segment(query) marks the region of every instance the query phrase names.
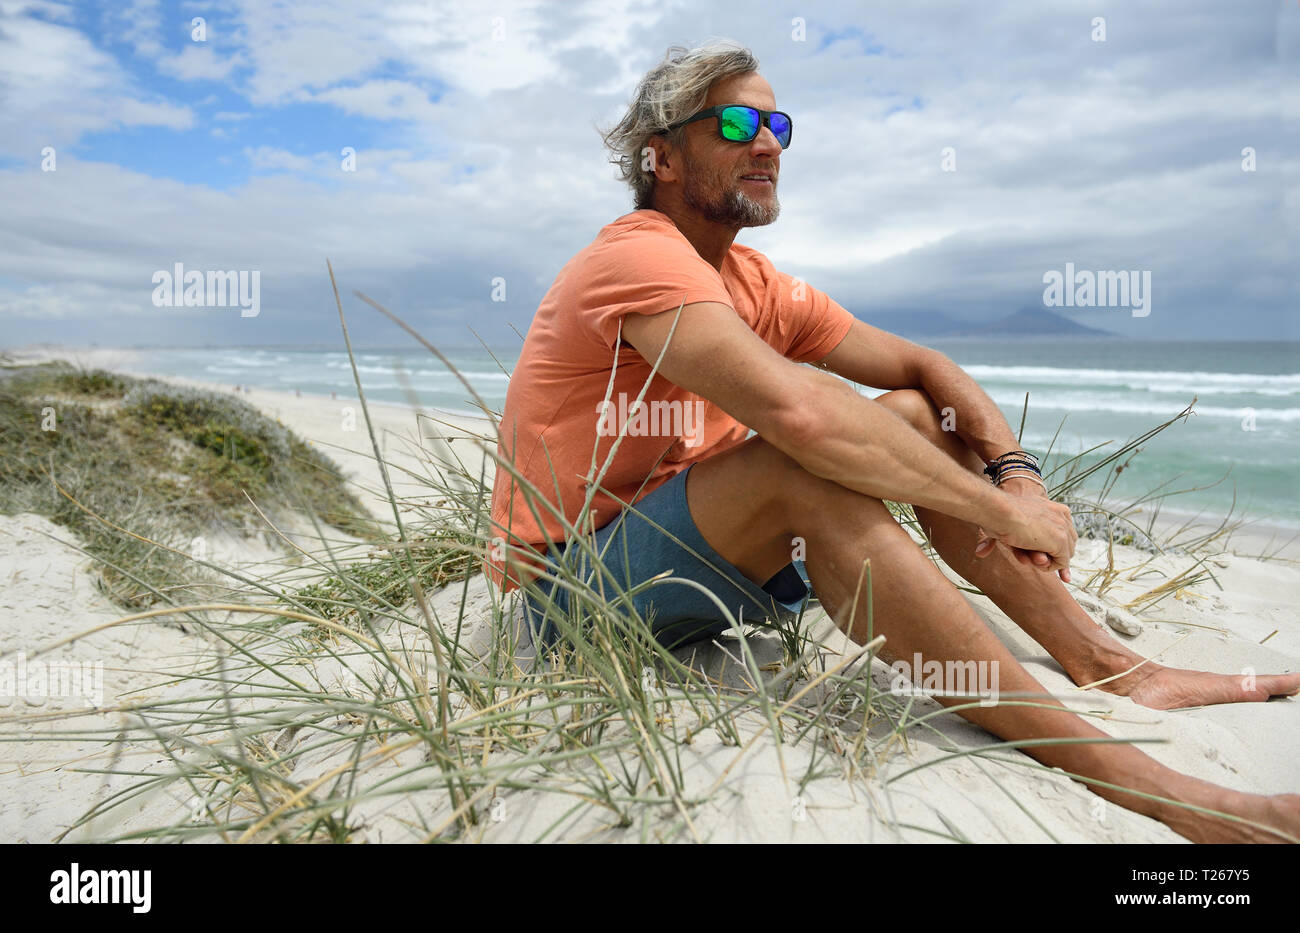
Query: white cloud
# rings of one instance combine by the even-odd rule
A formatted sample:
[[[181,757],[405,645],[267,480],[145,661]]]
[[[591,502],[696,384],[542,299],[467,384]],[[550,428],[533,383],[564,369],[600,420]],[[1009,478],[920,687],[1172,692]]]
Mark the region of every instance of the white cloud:
[[[42,17],[67,22],[75,21],[75,11],[65,3],[48,0],[3,0],[0,4],[0,16],[9,17],[15,17],[24,15],[37,14]]]
[[[182,128],[192,124],[193,115],[189,108],[144,93],[111,56],[96,47],[75,28],[28,17],[6,19],[0,27],[0,84],[6,104],[0,111],[0,151],[31,156],[44,146],[68,146],[86,133],[121,126],[155,125]]]
[[[343,0],[324,0],[308,5],[268,4],[254,0],[242,0],[239,9],[245,53],[252,71],[246,86],[251,103],[261,106],[279,103],[294,98],[300,91],[320,89],[363,78],[393,55],[393,47],[386,37],[386,16],[382,9]]]
[[[34,284],[21,289],[0,293],[0,317],[6,316],[56,322],[72,321],[91,313],[105,317],[117,317],[138,313],[140,308],[123,289],[96,282],[71,280]]]
[[[353,87],[336,87],[311,95],[310,99],[335,105],[347,114],[381,120],[434,121],[443,114],[422,89],[408,82],[388,80],[375,80]]]
[[[130,98],[120,98],[112,102],[110,113],[112,123],[127,126],[159,126],[175,129],[185,129],[194,125],[194,113],[187,107],[174,105],[163,101],[148,101]]]
[[[185,47],[178,54],[160,57],[157,61],[157,66],[160,71],[186,81],[203,80],[221,80],[226,78],[232,70],[243,63],[242,55],[234,54],[221,58],[211,46],[194,44]]]
[[[263,171],[279,171],[292,172],[307,176],[319,174],[325,167],[327,157],[320,155],[312,157],[301,156],[286,150],[262,146],[246,148],[242,151],[252,168]]]
[[[163,52],[163,24],[160,0],[129,0],[125,2],[109,4],[103,8],[103,17],[106,31],[117,40],[131,45],[137,55],[147,58],[155,58]]]

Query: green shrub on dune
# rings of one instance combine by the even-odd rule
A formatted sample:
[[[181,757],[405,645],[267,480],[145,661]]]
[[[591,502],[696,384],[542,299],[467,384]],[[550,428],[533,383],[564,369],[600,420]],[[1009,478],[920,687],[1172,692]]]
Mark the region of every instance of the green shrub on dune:
[[[174,590],[216,585],[215,579],[187,557],[193,537],[224,529],[237,533],[254,514],[248,496],[270,515],[309,509],[329,525],[358,536],[368,535],[369,518],[334,464],[283,426],[243,401],[216,392],[127,377],[99,370],[84,371],[58,363],[0,369],[0,512],[37,512],[76,532],[87,544],[87,551],[100,562],[103,587],[116,602],[129,608],[152,605]]]
[[[146,381],[138,384],[129,391],[123,400],[124,413],[139,419],[149,426],[171,431],[187,440],[200,450],[209,452],[224,460],[247,467],[251,477],[268,480],[274,471],[282,471],[290,466],[291,456],[288,429],[267,418],[242,400],[220,396],[210,391]]]

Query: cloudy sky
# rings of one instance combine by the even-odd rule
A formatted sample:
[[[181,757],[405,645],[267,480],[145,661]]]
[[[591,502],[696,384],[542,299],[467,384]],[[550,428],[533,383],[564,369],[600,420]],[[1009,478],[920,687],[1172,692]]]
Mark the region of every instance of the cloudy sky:
[[[616,179],[596,130],[618,120],[640,76],[672,46],[725,36],[750,46],[797,130],[782,160],[781,219],[739,236],[869,321],[878,313],[939,311],[976,321],[1041,304],[1048,270],[1143,270],[1152,273],[1151,315],[1137,318],[1125,310],[1066,311],[1079,321],[1137,338],[1299,339],[1297,277],[1300,157],[1300,0],[1000,3],[603,0],[592,2],[165,2],[60,3],[0,1],[0,346],[42,341],[103,345],[338,344],[338,326],[325,265],[331,259],[345,296],[358,288],[385,302],[440,344],[514,346],[558,269],[608,222],[631,210],[630,191]],[[154,307],[154,273],[182,263],[185,269],[259,271],[261,312]],[[359,342],[398,346],[406,338],[350,296],[345,304]],[[506,301],[492,301],[495,278],[504,279]]]

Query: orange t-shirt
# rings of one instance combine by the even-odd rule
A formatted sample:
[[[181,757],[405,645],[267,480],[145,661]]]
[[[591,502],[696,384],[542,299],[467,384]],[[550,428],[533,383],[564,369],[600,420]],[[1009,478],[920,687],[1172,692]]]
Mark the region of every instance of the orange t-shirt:
[[[760,251],[734,242],[719,272],[703,259],[665,213],[640,209],[604,226],[594,241],[564,266],[538,308],[508,387],[497,451],[574,526],[593,478],[598,476],[624,423],[628,426],[614,460],[600,482],[584,532],[597,528],[692,464],[742,443],[750,430],[715,405],[655,374],[638,410],[635,403],[653,368],[635,348],[619,340],[620,319],[626,314],[656,314],[698,302],[717,302],[731,307],[759,337],[784,356],[802,363],[823,358],[846,336],[855,318],[825,294],[779,271]],[[542,501],[530,506],[524,490],[507,469],[497,465],[491,513],[499,558],[501,539],[546,551],[546,541],[565,542],[564,526]],[[490,578],[508,591],[516,584],[490,550],[484,566]]]

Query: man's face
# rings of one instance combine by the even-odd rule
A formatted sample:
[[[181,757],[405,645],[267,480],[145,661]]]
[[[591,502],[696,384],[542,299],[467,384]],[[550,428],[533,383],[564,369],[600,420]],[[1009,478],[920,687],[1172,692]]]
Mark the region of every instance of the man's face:
[[[780,209],[776,189],[782,148],[770,129],[763,125],[754,140],[744,143],[725,140],[719,136],[716,118],[688,124],[682,157],[683,201],[709,221],[733,228],[768,225],[777,219]],[[721,79],[712,86],[702,109],[719,105],[746,105],[765,110],[776,109],[775,98],[769,84],[755,72]],[[767,175],[768,180],[748,179],[752,175]]]

